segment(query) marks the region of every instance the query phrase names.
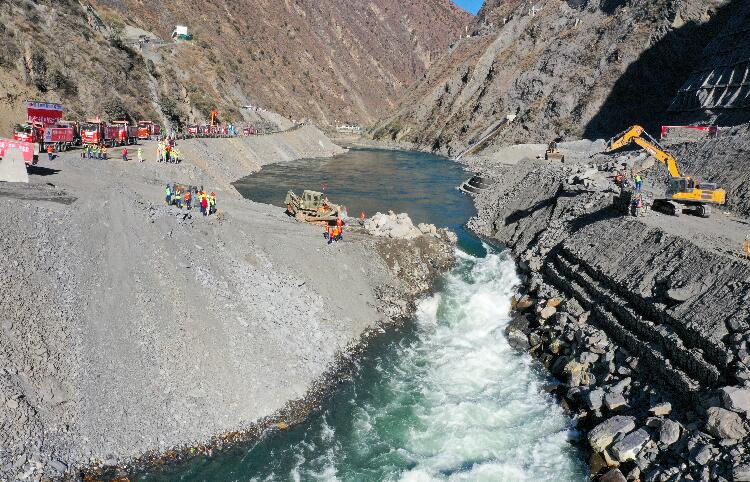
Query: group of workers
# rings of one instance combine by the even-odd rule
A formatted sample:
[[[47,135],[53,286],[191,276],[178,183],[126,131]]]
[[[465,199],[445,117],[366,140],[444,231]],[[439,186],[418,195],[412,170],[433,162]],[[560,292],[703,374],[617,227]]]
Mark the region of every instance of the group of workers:
[[[625,174],[619,171],[615,176],[615,184],[623,190],[632,186],[636,192],[632,197],[630,208],[630,213],[635,217],[646,215],[646,205],[643,199],[642,186],[643,188],[643,180],[639,173],[634,175],[632,184]]]
[[[108,151],[106,145],[102,144],[87,144],[82,147],[81,156],[83,158],[93,159],[104,160],[108,159]]]
[[[180,152],[176,146],[173,138],[170,138],[164,141],[160,141],[157,147],[157,158],[158,162],[173,163],[179,163],[181,159]]]
[[[622,172],[618,172],[615,176],[615,184],[622,188],[626,188],[630,186],[630,182],[627,178]],[[638,191],[642,190],[643,182],[642,178],[639,174],[635,174],[633,187]]]
[[[104,160],[108,160],[108,150],[105,144],[87,144],[83,146],[81,153],[81,157],[91,159]],[[129,152],[127,147],[124,147],[122,151],[122,160],[126,162],[129,160]],[[139,146],[136,153],[138,162],[144,162],[143,151]]]
[[[337,218],[336,225],[332,228],[327,222],[325,228],[324,239],[326,239],[328,244],[330,244],[335,241],[335,243],[343,239],[343,221],[341,218]]]
[[[165,203],[170,206],[174,205],[182,209],[192,210],[193,204],[199,206],[201,214],[205,216],[211,215],[217,213],[217,207],[216,192],[211,192],[210,194],[203,190],[203,186],[199,189],[193,186],[188,187],[175,184],[171,185],[167,184],[165,188]]]

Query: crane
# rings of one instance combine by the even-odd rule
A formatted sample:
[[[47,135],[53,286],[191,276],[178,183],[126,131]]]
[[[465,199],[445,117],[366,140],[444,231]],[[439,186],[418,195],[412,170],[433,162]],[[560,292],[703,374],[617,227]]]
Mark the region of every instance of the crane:
[[[677,216],[681,214],[685,208],[702,217],[710,217],[710,205],[724,205],[726,200],[726,191],[715,184],[702,182],[698,183],[690,177],[682,175],[678,164],[674,156],[665,149],[639,125],[634,125],[625,131],[613,137],[609,142],[605,152],[612,152],[628,145],[635,143],[661,163],[666,165],[670,175],[670,180],[667,192],[669,199],[655,199],[653,208]]]

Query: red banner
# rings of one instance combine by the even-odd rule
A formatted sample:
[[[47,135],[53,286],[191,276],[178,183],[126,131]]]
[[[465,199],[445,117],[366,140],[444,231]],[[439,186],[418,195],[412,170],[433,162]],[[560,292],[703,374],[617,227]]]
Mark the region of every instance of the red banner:
[[[4,157],[6,150],[10,148],[14,148],[18,149],[22,152],[24,160],[26,164],[33,164],[33,159],[34,155],[35,145],[32,143],[25,142],[0,138],[0,157]]]
[[[27,102],[27,119],[29,123],[36,122],[42,123],[45,127],[53,125],[62,119],[63,115],[63,106],[60,104],[37,102]]]
[[[51,143],[66,142],[71,143],[74,141],[74,137],[75,133],[73,128],[57,128],[49,127],[45,129],[44,140],[45,143]]]

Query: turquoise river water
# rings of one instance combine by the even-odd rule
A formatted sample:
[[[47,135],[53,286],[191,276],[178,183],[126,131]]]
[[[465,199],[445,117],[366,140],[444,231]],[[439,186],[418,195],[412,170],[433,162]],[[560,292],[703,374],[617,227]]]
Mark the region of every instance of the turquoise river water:
[[[343,385],[321,412],[313,414],[305,424],[265,436],[257,441],[210,458],[198,458],[186,463],[139,475],[137,481],[585,481],[587,470],[572,442],[576,436],[567,417],[541,387],[550,380],[528,355],[512,350],[504,335],[512,295],[518,280],[513,260],[504,252],[482,244],[461,226],[474,214],[471,200],[455,189],[468,175],[456,163],[427,154],[357,148],[333,159],[311,159],[280,165],[271,165],[237,183],[237,188],[248,198],[281,206],[287,189],[326,189],[331,201],[347,205],[350,215],[383,211],[409,212],[415,222],[425,221],[454,229],[459,235],[458,266],[444,276],[436,293],[422,300],[414,319],[399,331],[384,336],[370,347],[353,380]]]

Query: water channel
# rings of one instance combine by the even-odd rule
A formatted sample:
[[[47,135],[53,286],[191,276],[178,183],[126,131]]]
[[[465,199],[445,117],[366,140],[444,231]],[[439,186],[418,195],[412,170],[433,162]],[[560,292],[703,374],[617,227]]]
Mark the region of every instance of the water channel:
[[[343,385],[326,407],[306,423],[212,458],[198,458],[186,464],[140,475],[139,481],[435,481],[586,481],[587,470],[572,442],[576,435],[569,420],[542,388],[550,380],[528,355],[515,352],[508,344],[504,334],[513,287],[518,283],[514,263],[505,253],[482,244],[462,227],[474,211],[470,200],[454,188],[468,176],[457,164],[428,154],[368,149],[355,149],[333,159],[313,159],[266,167],[235,185],[247,198],[281,206],[287,189],[326,189],[331,201],[347,205],[350,215],[380,211],[408,212],[414,221],[449,227],[459,233],[458,267],[444,276],[437,292],[421,301],[415,318],[401,330],[379,339],[369,350],[353,381]]]

